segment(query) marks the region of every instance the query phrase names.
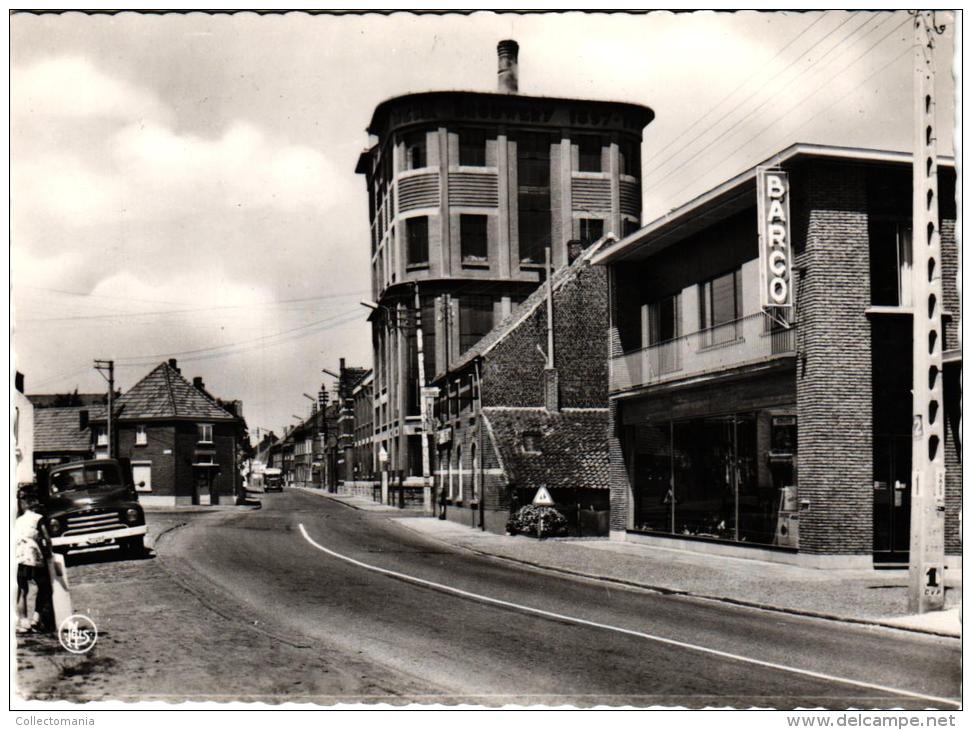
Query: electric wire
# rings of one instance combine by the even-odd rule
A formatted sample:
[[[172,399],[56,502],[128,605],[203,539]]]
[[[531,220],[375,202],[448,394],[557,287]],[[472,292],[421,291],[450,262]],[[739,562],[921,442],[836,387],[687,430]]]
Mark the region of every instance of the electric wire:
[[[728,118],[733,113],[742,107],[744,103],[758,94],[760,90],[757,90],[731,108],[728,112],[708,126],[688,142],[680,147],[672,150],[670,154],[647,169],[644,174],[644,179],[648,179],[656,172],[666,166],[667,162],[690,147],[703,136]],[[838,30],[853,19],[855,15],[849,14],[846,18],[809,47],[776,74],[764,83],[768,85],[791,68]],[[727,100],[737,93],[758,76],[758,72],[742,83],[699,118],[676,138],[666,143],[670,148],[693,128],[722,105]],[[783,53],[789,49],[789,45],[785,45],[765,66],[770,64]],[[805,33],[824,18],[828,16],[824,13],[801,33]],[[870,20],[866,18],[858,28],[862,27]]]
[[[680,168],[666,174],[651,185],[658,188],[665,182],[686,172],[685,166],[703,154],[709,152],[713,146],[728,138],[742,124],[775,99],[771,92],[764,101],[734,122],[730,127],[715,138],[708,145],[701,148],[687,158],[680,160]],[[826,53],[821,58],[810,64],[796,75],[788,80],[786,84],[791,85],[819,64],[826,57]],[[867,19],[863,24],[852,30],[826,52],[829,53],[839,46],[845,44],[851,36],[864,28],[871,20]],[[862,34],[860,41],[895,17],[890,14]],[[798,103],[809,100],[823,85],[809,94],[804,95]],[[892,29],[892,33],[909,20],[905,19],[900,25]],[[831,59],[828,65],[832,64],[842,53]],[[856,59],[846,66],[853,65]],[[824,83],[833,80],[829,77]],[[884,36],[878,43],[888,36]],[[710,169],[716,165],[709,165]]]
[[[815,95],[822,88],[832,82],[832,78],[827,78],[811,92],[803,97],[781,114],[776,117],[750,137],[726,155],[709,165],[710,170],[716,170],[718,166],[732,158],[736,154],[778,122],[799,107],[808,99]],[[906,18],[902,23],[898,24],[882,37],[873,43],[853,60],[845,65],[845,69],[855,64],[872,51],[881,43],[910,21]],[[700,178],[696,178],[670,194],[673,199],[680,194],[697,183]]]

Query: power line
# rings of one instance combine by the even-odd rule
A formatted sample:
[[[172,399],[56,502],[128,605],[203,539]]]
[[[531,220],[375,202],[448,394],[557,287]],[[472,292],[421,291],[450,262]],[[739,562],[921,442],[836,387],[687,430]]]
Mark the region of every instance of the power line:
[[[172,310],[153,310],[142,312],[123,312],[108,314],[67,316],[62,317],[25,318],[18,321],[26,323],[115,319],[146,316],[155,316],[190,313],[209,312],[233,309],[240,309],[319,301],[352,297],[357,297],[370,292],[370,290],[359,290],[350,292],[284,300],[276,300],[236,305],[220,305]],[[98,296],[96,295],[78,295],[82,296]],[[136,301],[148,301],[146,300],[132,300]]]
[[[838,25],[832,29],[798,57],[794,59],[758,89],[739,102],[723,116],[716,120],[687,143],[673,152],[662,162],[649,169],[644,176],[646,180],[668,165],[667,163],[691,147],[709,132],[727,120],[747,102],[758,96],[761,92],[765,91],[767,86],[787,72],[800,61],[809,60],[808,54],[824,42],[841,28],[857,16],[849,15]],[[861,29],[870,22],[871,18],[865,15],[864,21],[853,29],[833,46],[822,53],[820,58],[813,62],[787,83],[791,83],[797,78],[815,65],[835,48]],[[750,110],[727,131],[716,137],[715,141],[726,134],[752,113]],[[692,159],[705,151],[704,147],[688,159]],[[687,161],[683,160],[681,165]]]
[[[220,350],[261,342],[308,329],[324,324],[333,323],[337,319],[355,317],[363,315],[360,310],[354,309],[300,326],[252,339],[221,345],[184,351],[119,358],[115,361],[126,367],[144,364],[171,357],[178,357],[198,355],[202,353],[210,353]],[[195,359],[190,356],[185,359]]]
[[[768,124],[726,155],[715,162],[709,165],[710,170],[714,169],[734,155],[776,123],[793,111],[827,84],[831,82],[833,78],[828,78],[808,94],[798,100],[794,105],[772,120]],[[881,43],[902,27],[910,22],[907,18],[875,42],[853,60],[845,65],[845,69],[855,64],[868,54]],[[672,193],[672,198],[697,183],[698,177]]]
[[[727,138],[744,122],[772,101],[774,97],[771,93],[764,101],[741,117],[728,128],[705,146],[701,148],[687,158],[679,161],[683,171],[685,165],[709,150],[713,145],[718,144],[720,140]],[[788,86],[792,84],[820,63],[826,55],[842,44],[846,43],[849,38],[864,28],[871,19],[866,19],[864,23],[853,29],[830,48],[818,60],[813,62],[787,81]],[[862,39],[894,17],[892,15],[882,19],[862,35]],[[666,174],[653,184],[657,186],[669,179],[680,174],[680,170],[676,169]],[[804,99],[810,98],[808,94]]]
[[[677,142],[694,129],[707,117],[745,87],[751,81],[757,77],[763,69],[785,53],[790,49],[790,43],[794,39],[790,39],[771,59],[764,64],[760,64],[760,69],[719,100],[715,106],[711,106],[707,112],[699,117],[687,127],[676,137],[666,142],[669,147]],[[806,35],[815,25],[828,16],[825,10],[809,25],[801,30],[797,31],[797,35]],[[645,174],[646,178],[652,171],[656,170],[681,150],[677,150],[653,167],[649,168]],[[849,16],[837,28],[847,22],[853,16]],[[821,43],[827,37],[825,36],[816,42]],[[812,46],[802,53],[807,53],[814,47]],[[704,134],[706,130],[701,133]]]

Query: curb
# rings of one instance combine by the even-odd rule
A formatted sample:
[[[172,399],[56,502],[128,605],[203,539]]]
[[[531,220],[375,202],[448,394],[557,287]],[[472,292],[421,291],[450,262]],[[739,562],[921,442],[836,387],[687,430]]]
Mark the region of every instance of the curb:
[[[481,556],[526,566],[540,570],[618,585],[646,590],[660,594],[686,597],[723,603],[752,609],[816,619],[868,626],[874,626],[901,631],[952,639],[961,639],[961,633],[958,634],[914,627],[903,626],[879,619],[869,619],[848,617],[813,611],[788,608],[721,596],[715,596],[648,584],[547,565],[523,559],[499,555],[464,545],[454,543],[403,524],[405,528],[440,542]]]

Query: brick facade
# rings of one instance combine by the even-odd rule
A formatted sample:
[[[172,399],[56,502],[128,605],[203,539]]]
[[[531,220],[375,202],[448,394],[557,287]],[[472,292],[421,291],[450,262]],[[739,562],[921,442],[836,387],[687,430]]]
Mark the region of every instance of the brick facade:
[[[861,156],[862,160],[834,159],[815,149],[784,164],[791,174],[792,281],[795,300],[795,356],[788,380],[794,377],[798,439],[796,470],[799,501],[799,551],[810,563],[825,565],[833,556],[861,566],[876,558],[877,483],[881,482],[897,500],[895,480],[907,481],[910,474],[904,467],[890,477],[884,472],[888,448],[899,448],[905,460],[910,439],[911,316],[907,290],[897,291],[898,303],[879,301],[872,274],[887,267],[876,258],[888,242],[886,230],[898,230],[898,247],[904,245],[901,230],[911,222],[911,166]],[[649,393],[629,392],[611,399],[609,445],[611,464],[612,533],[622,533],[632,527],[633,498],[626,460],[626,424],[647,420],[684,417],[691,412],[718,413],[730,408],[734,395],[746,387],[745,375],[727,363],[722,372],[708,372],[690,384],[654,386]],[[608,264],[612,298],[608,345],[612,358],[622,356],[622,307],[629,313],[631,302],[618,302],[619,291],[631,298],[642,274],[632,274],[632,266],[644,266],[646,286],[654,291],[671,267],[669,258],[705,255],[691,247],[700,238],[727,249],[734,219],[755,220],[739,202],[717,218],[674,240],[647,259],[612,262],[610,251],[599,260]],[[960,388],[961,358],[945,366],[946,554],[961,555],[958,524],[961,507]],[[954,170],[944,167],[939,179],[946,350],[956,348],[960,322],[956,281],[958,253],[955,238]],[[676,213],[636,245],[650,245],[653,236],[666,237],[666,226],[686,226]],[[721,403],[699,401],[706,380],[724,393]],[[736,201],[744,201],[753,187],[736,189]],[[787,395],[781,392],[777,412],[786,413]],[[634,277],[635,286],[617,284],[620,269],[628,282]],[[900,529],[893,552],[902,550]],[[697,400],[688,411],[677,406]],[[765,383],[764,374],[752,382]]]
[[[864,168],[832,164],[815,165],[791,182],[807,191],[809,214],[797,220],[805,221],[806,231],[796,231],[795,240],[806,242],[802,252],[795,256],[794,267],[797,273],[797,396],[799,440],[798,462],[800,499],[810,501],[809,509],[800,514],[800,550],[809,553],[868,554],[872,553],[873,499],[871,353],[871,330],[865,311],[870,303],[866,181]]]
[[[451,443],[437,450],[434,463],[437,494],[448,493],[451,472],[453,498],[445,498],[447,519],[497,532],[502,532],[517,498],[512,489],[536,489],[540,484],[514,483],[500,452],[512,446],[496,439],[519,439],[520,433],[507,430],[500,434],[491,426],[489,412],[543,412],[545,404],[545,359],[537,348],[547,349],[547,312],[545,290],[541,287],[484,339],[484,351],[476,357],[468,357],[459,369],[436,380],[442,394],[438,411],[441,427],[452,429]],[[581,259],[554,275],[553,288],[555,368],[557,372],[559,409],[568,413],[572,409],[607,409],[607,296],[606,271]],[[474,479],[479,499],[470,499]],[[458,498],[460,474],[462,479],[462,499]],[[578,473],[578,484],[583,487],[584,476]]]

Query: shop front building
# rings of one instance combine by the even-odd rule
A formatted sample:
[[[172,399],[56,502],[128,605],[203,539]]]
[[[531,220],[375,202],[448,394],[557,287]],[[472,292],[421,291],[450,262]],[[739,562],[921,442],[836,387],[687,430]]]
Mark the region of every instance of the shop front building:
[[[608,266],[611,297],[609,382],[612,537],[822,567],[860,567],[907,564],[910,534],[912,374],[911,155],[880,151],[796,145],[775,155],[773,168],[787,184],[781,195],[787,246],[776,261],[760,257],[760,227],[766,208],[758,205],[757,169],[749,170],[599,253],[594,262]],[[959,324],[953,164],[943,159],[939,176],[945,345],[946,493],[946,552],[951,566],[960,560],[959,519],[961,492],[957,331]],[[778,293],[787,306],[767,305],[767,272],[781,274]]]

